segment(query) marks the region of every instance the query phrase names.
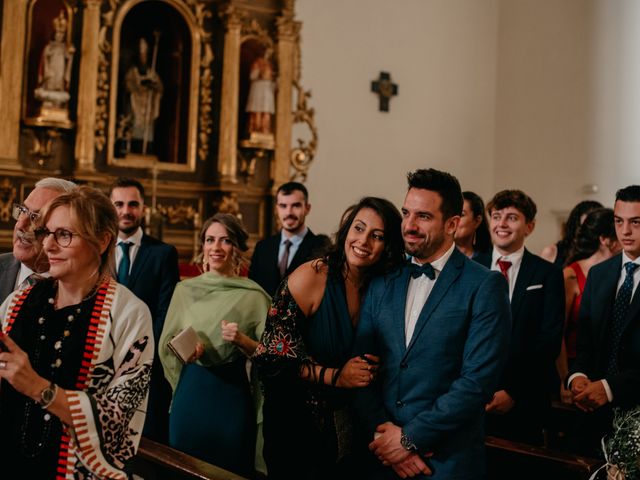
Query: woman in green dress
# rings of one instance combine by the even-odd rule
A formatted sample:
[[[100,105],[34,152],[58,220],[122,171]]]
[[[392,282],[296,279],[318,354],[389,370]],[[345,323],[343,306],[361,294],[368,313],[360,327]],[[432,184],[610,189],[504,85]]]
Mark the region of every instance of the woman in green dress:
[[[173,389],[173,398],[170,412],[169,441],[171,446],[210,463],[246,477],[252,477],[256,469],[264,471],[260,448],[256,457],[256,440],[260,437],[259,426],[261,422],[259,390],[254,388],[247,372],[247,356],[252,354],[263,331],[270,298],[257,283],[238,275],[243,262],[241,253],[247,250],[246,242],[248,235],[235,216],[218,213],[206,221],[201,232],[204,273],[200,276],[183,281],[177,285],[168,311],[160,341],[159,354],[167,378]],[[200,341],[193,356],[184,365],[169,349],[166,342],[189,325],[198,333]]]

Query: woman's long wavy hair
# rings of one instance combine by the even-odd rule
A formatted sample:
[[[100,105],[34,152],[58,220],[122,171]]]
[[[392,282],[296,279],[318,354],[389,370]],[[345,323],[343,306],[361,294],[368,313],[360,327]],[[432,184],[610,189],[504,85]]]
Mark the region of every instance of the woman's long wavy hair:
[[[568,258],[579,228],[581,224],[580,220],[582,216],[598,208],[602,208],[604,206],[597,201],[589,200],[578,202],[570,212],[563,228],[563,236],[557,243],[558,256]]]
[[[363,279],[361,290],[365,289],[372,278],[377,275],[389,273],[405,260],[404,251],[404,244],[401,229],[401,216],[398,210],[392,203],[385,199],[376,197],[364,197],[356,204],[349,207],[343,215],[338,230],[334,235],[334,243],[325,252],[318,263],[318,267],[322,264],[327,265],[331,274],[340,277],[344,277],[346,264],[345,242],[353,222],[360,210],[369,208],[378,214],[384,223],[384,248],[380,260],[363,272]]]
[[[611,240],[617,240],[614,223],[614,213],[612,209],[608,208],[598,208],[588,213],[584,221],[578,228],[573,244],[566,261],[566,265],[588,258],[595,253],[599,249],[601,237]]]
[[[488,222],[486,216],[484,203],[481,197],[472,191],[464,191],[462,194],[464,200],[468,201],[474,218],[481,217],[481,221],[476,230],[473,245],[474,251],[481,253],[486,253],[492,251],[492,244],[489,231]]]

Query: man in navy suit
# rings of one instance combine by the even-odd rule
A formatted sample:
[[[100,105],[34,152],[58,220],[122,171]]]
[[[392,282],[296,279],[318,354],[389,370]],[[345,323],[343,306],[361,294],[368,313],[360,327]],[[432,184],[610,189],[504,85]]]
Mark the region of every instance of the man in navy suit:
[[[640,297],[637,286],[640,281],[640,221],[640,186],[634,185],[618,190],[614,207],[614,221],[617,237],[622,246],[622,253],[592,267],[589,271],[582,298],[578,325],[577,356],[571,369],[568,384],[573,394],[575,404],[586,413],[581,438],[582,451],[592,454],[599,450],[600,438],[612,430],[612,406],[630,410],[640,404]]]
[[[34,274],[46,274],[49,268],[48,261],[42,250],[41,242],[36,242],[31,233],[40,211],[48,202],[64,193],[76,188],[76,184],[66,180],[53,177],[48,177],[42,179],[35,184],[35,188],[31,191],[22,204],[13,204],[12,216],[16,221],[13,232],[13,252],[0,255],[0,304],[15,290],[27,286]]]
[[[308,191],[303,184],[296,182],[289,182],[280,186],[276,193],[276,210],[279,221],[282,227],[280,232],[261,241],[256,244],[252,258],[249,273],[249,278],[255,281],[272,297],[282,279],[293,271],[299,266],[309,260],[323,248],[325,242],[313,233],[305,224],[305,219],[311,209],[311,205],[308,200]]]
[[[120,178],[111,186],[110,197],[118,213],[119,227],[119,235],[116,248],[116,260],[118,281],[128,288],[149,307],[152,317],[156,353],[153,364],[147,413],[143,435],[163,443],[168,443],[168,413],[171,397],[171,388],[164,377],[164,373],[157,354],[158,343],[175,286],[179,280],[178,254],[175,247],[162,242],[144,233],[141,226],[145,211],[143,186],[136,179]]]
[[[512,329],[508,363],[493,398],[487,405],[487,434],[538,445],[543,444],[543,428],[549,412],[552,392],[557,391],[555,364],[560,348],[564,323],[564,288],[562,270],[525,249],[525,239],[534,231],[537,208],[532,199],[521,190],[503,190],[495,195],[487,205],[490,232],[493,244],[493,252],[480,255],[475,260],[491,269],[502,273],[508,282],[512,317]]]
[[[500,274],[493,272],[468,259],[454,247],[454,236],[463,206],[461,190],[456,178],[447,173],[428,168],[408,174],[409,187],[402,209],[405,250],[413,258],[393,274],[372,280],[363,304],[355,344],[356,354],[373,353],[381,357],[377,380],[371,386],[355,391],[355,410],[370,441],[369,448],[378,459],[368,478],[427,477],[437,479],[483,479],[485,461],[483,421],[485,404],[491,399],[507,357],[510,322],[509,302],[506,283]]]

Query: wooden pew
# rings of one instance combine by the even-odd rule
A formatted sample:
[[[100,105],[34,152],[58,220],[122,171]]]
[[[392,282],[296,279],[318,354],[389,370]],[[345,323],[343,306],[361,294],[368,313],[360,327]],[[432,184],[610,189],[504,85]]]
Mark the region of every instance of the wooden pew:
[[[486,436],[485,445],[487,449],[487,468],[490,480],[507,479],[545,479],[584,480],[588,479],[592,473],[604,463],[602,460],[589,458],[559,451],[544,447],[538,447],[494,437]]]
[[[183,453],[170,447],[143,437],[140,444],[133,468],[133,473],[147,480],[185,480],[190,479],[213,480],[246,480],[245,478]]]

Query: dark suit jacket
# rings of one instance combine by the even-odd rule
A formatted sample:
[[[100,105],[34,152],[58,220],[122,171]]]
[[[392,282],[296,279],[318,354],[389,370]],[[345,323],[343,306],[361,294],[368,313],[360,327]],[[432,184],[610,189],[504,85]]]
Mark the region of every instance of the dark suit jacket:
[[[278,263],[278,255],[281,238],[281,232],[260,241],[256,244],[252,258],[249,273],[249,278],[253,280],[261,286],[272,298],[282,279],[279,274]],[[324,246],[323,240],[319,238],[309,229],[290,263],[285,275],[288,275],[292,272],[299,266],[309,260],[313,259],[315,254]]]
[[[175,286],[179,280],[178,254],[175,247],[162,242],[148,235],[144,234],[138,251],[133,262],[128,283],[128,288],[149,307],[152,316],[154,337],[157,345]]]
[[[511,310],[513,323],[509,353],[509,361],[500,381],[499,390],[504,388],[517,403],[540,406],[540,402],[549,402],[549,392],[557,390],[559,385],[551,380],[557,378],[555,371],[555,361],[559,353],[564,325],[564,282],[562,271],[554,265],[525,249],[511,300]],[[491,252],[477,256],[475,260],[489,268],[491,264]]]
[[[612,406],[617,406],[628,409],[640,404],[640,289],[635,290],[627,315],[619,352],[619,374],[608,375],[607,372],[610,320],[622,267],[621,253],[603,262],[592,267],[589,271],[582,298],[578,323],[577,356],[569,374],[580,372],[586,374],[592,381],[606,379],[611,389],[613,396]]]
[[[14,289],[15,283],[20,270],[20,262],[16,260],[12,253],[5,253],[0,255],[0,304],[5,300]]]
[[[372,439],[376,426],[386,421],[399,425],[423,453],[433,451],[435,455],[428,460],[435,474],[428,479],[482,478],[485,458],[483,424],[485,404],[491,399],[506,361],[511,321],[506,283],[499,273],[490,271],[467,258],[456,249],[440,274],[421,312],[409,345],[405,348],[405,308],[410,269],[407,264],[388,276],[374,279],[366,293],[357,330],[354,354],[370,353],[380,355],[381,359],[377,382],[366,388],[354,390],[356,415],[362,420],[368,439]]]

